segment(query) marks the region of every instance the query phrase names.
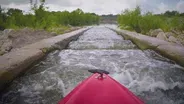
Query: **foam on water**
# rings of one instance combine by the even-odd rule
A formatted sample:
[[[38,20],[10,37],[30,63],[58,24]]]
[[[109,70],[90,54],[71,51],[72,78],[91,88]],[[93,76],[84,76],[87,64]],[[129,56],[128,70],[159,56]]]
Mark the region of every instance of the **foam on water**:
[[[65,57],[61,57],[61,63],[64,61],[68,61],[70,64],[69,68],[71,69],[75,67],[75,68],[86,69],[91,69],[95,68],[104,69],[111,72],[111,76],[123,85],[124,85],[147,102],[154,104],[154,103],[148,101],[155,101],[159,103],[163,103],[163,100],[171,99],[170,100],[170,102],[165,102],[164,104],[169,103],[167,104],[172,104],[173,101],[179,103],[183,101],[184,101],[181,97],[176,99],[174,98],[169,98],[167,97],[173,94],[177,95],[178,93],[179,92],[175,89],[177,88],[181,91],[183,91],[184,83],[183,72],[183,68],[178,65],[166,61],[158,60],[147,57],[147,55],[143,52],[139,50],[115,50],[117,51],[111,50],[92,50],[94,51],[88,50],[79,51],[69,50],[65,50],[60,53],[60,57],[64,55]],[[154,95],[150,95],[150,99],[145,97],[145,96],[149,96],[149,95],[150,94],[146,95],[148,93],[154,93]],[[168,93],[170,89],[171,90],[176,91],[174,92],[165,94],[167,91]],[[72,54],[67,54],[69,53],[74,53]],[[163,99],[161,100],[160,98],[165,98]],[[75,62],[77,63],[72,63]]]
[[[126,68],[126,64],[121,73],[115,73],[111,75],[111,76],[123,85],[124,85],[137,95],[141,97],[146,103],[151,104],[155,104],[155,102],[159,103],[160,104],[180,104],[184,103],[184,99],[182,96],[184,95],[183,90],[184,92],[184,78],[182,77],[180,77],[184,75],[183,71],[183,68],[177,65],[156,60],[152,60],[145,62],[132,63],[127,66]],[[175,95],[174,97],[172,96]]]
[[[0,99],[0,103],[7,104],[56,104],[59,100],[65,96],[78,84],[92,74],[87,71],[89,69],[102,69],[110,72],[110,76],[125,86],[138,96],[148,104],[184,104],[184,77],[183,67],[176,64],[172,61],[168,59],[163,57],[151,50],[142,51],[138,49],[126,48],[126,50],[121,50],[124,48],[120,47],[115,50],[114,46],[123,44],[128,47],[127,45],[133,43],[128,43],[124,42],[123,38],[118,35],[114,32],[106,28],[102,27],[96,27],[91,29],[86,32],[76,41],[70,43],[68,49],[51,53],[42,61],[33,67],[23,76],[13,81],[13,83],[1,94]],[[93,49],[89,50],[90,45],[97,47]]]
[[[118,35],[113,31],[109,29],[103,27],[97,28],[93,28],[86,32],[81,36],[79,38],[77,41],[74,41],[69,44],[69,48],[71,49],[75,49],[79,50],[84,49],[82,50],[87,49],[132,49],[137,47],[129,40],[124,40],[123,37]]]

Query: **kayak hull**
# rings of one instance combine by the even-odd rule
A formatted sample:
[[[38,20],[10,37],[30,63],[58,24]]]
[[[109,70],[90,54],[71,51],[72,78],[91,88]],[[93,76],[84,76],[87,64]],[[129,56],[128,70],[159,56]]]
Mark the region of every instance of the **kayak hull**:
[[[96,73],[91,76],[83,81],[63,99],[58,103],[61,104],[144,104],[143,102],[125,87],[120,84],[116,81],[107,75],[105,74],[103,74],[104,78],[98,78],[99,74]]]

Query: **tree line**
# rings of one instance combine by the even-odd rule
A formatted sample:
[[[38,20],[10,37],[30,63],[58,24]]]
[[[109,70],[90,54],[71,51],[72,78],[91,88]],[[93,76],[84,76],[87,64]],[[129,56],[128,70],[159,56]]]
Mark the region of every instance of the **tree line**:
[[[117,22],[117,15],[109,14],[107,15],[101,15],[100,18],[100,23],[105,23],[108,24],[106,23],[112,24],[116,24]]]
[[[30,0],[31,8],[31,9],[33,12],[34,13],[24,14],[22,10],[13,8],[9,8],[6,12],[0,5],[0,30],[2,30],[8,28],[14,28],[29,27],[33,28],[46,29],[51,27],[66,26],[70,25],[73,26],[80,26],[87,25],[98,24],[99,22],[100,17],[94,13],[84,13],[81,9],[77,9],[71,12],[67,11],[60,11],[56,12],[52,11],[53,12],[48,11],[44,4],[45,2],[45,0],[40,0],[39,6],[38,3],[34,3],[32,2],[34,1]]]
[[[169,31],[173,29],[180,31],[184,30],[184,13],[180,13],[176,11],[166,11],[165,13],[159,14],[153,14],[150,12],[148,12],[144,14],[141,13],[141,11],[140,7],[136,7],[136,8],[132,10],[128,9],[127,9],[120,14],[118,16],[117,20],[119,25],[122,29],[126,29],[136,31],[136,32],[145,34],[149,32],[152,29],[156,29],[160,28],[165,31]]]

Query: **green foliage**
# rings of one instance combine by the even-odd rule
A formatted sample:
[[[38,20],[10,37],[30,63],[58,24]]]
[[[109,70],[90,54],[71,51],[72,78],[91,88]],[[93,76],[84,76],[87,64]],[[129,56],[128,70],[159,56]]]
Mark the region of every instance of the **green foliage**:
[[[165,24],[164,20],[161,18],[152,14],[152,13],[149,12],[144,15],[142,15],[139,21],[139,25],[141,30],[141,34],[142,33],[146,34],[149,30],[154,29],[156,29],[161,28],[165,30],[163,27]]]
[[[184,30],[184,17],[176,16],[170,19],[170,26],[175,29],[182,30]]]
[[[57,34],[55,35],[65,33],[66,31],[70,29],[70,27],[68,26],[59,26],[57,27],[49,27],[47,30],[50,32],[55,32]]]
[[[141,15],[141,11],[139,7],[138,7],[133,10],[128,10],[128,9],[123,12],[123,13],[119,15],[117,20],[119,25],[123,29],[133,30],[139,33],[141,33],[145,34],[149,32],[149,30],[153,29],[157,29],[160,28],[164,30],[165,31],[170,31],[171,29],[184,30],[184,20],[183,16],[176,11],[172,11],[172,12],[167,11],[163,14],[157,15],[153,15],[153,14],[149,12],[143,15]]]
[[[2,30],[6,28],[15,28],[13,29],[25,27],[36,28],[41,29],[50,30],[55,27],[67,27],[68,25],[75,26],[80,26],[87,25],[98,24],[99,22],[99,16],[93,13],[85,13],[80,9],[75,10],[71,12],[66,11],[60,12],[51,12],[47,11],[47,7],[45,7],[45,0],[40,0],[39,6],[37,2],[38,1],[34,2],[36,0],[30,0],[31,8],[31,10],[35,13],[33,14],[23,14],[23,12],[22,10],[10,8],[7,12],[4,12],[2,8],[0,6],[0,30]]]
[[[6,25],[4,21],[5,21],[7,17],[6,16],[3,9],[2,9],[0,5],[0,30],[2,30],[6,28]]]
[[[74,11],[70,13],[69,20],[70,20],[69,23],[70,25],[75,26],[90,25],[94,24],[98,24],[99,20],[99,17],[95,14],[89,13],[85,13],[80,9],[76,9],[78,10],[74,10]]]
[[[117,17],[117,15],[109,14],[105,15],[101,15],[100,18],[100,23],[105,24],[109,23],[110,24],[116,24],[117,22],[116,23]]]
[[[139,24],[141,17],[141,12],[139,7],[135,8],[134,10],[130,10],[126,9],[122,14],[118,16],[118,22],[120,25],[127,26],[131,29],[129,30],[134,30],[138,32],[140,32],[140,25],[139,27],[140,22]]]
[[[16,9],[11,8],[11,10],[10,8],[6,14],[7,14],[7,27],[12,28],[20,27],[24,25],[24,21],[22,21],[23,15],[23,14],[22,10]]]
[[[179,15],[179,12],[177,11],[167,11],[162,15],[170,17]]]

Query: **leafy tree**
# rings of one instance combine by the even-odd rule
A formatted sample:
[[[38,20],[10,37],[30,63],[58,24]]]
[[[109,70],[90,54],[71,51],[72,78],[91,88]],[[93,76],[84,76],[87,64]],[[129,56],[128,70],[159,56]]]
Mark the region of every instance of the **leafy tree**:
[[[166,11],[164,14],[164,15],[169,17],[174,16],[180,15],[179,14],[179,12],[177,11]]]
[[[130,10],[126,9],[118,18],[118,23],[121,24],[128,26],[132,29],[135,30],[135,31],[140,33],[141,32],[139,23],[140,21],[141,15],[141,11],[140,7],[136,7],[134,10]]]
[[[33,12],[33,14],[23,14],[23,11],[18,9],[11,8],[6,12],[5,13],[1,7],[0,8],[0,29],[2,30],[6,28],[16,28],[29,27],[34,28],[45,29],[47,30],[54,27],[65,26],[71,25],[74,26],[80,26],[87,25],[98,24],[99,22],[99,16],[93,13],[84,13],[81,9],[77,9],[71,12],[66,11],[60,12],[51,12],[47,11],[47,7],[45,7],[45,0],[30,0],[31,8],[31,9]]]
[[[9,8],[7,13],[6,13],[8,17],[7,20],[10,28],[11,27],[20,27],[24,26],[24,21],[22,21],[22,20],[24,16],[23,15],[23,11],[22,10],[10,8],[10,10]]]
[[[167,11],[163,14],[155,15],[150,12],[149,12],[145,14],[141,15],[141,11],[139,7],[138,7],[133,10],[125,10],[122,14],[118,15],[117,21],[121,28],[131,30],[135,30],[133,31],[140,32],[145,34],[147,33],[152,29],[156,29],[160,28],[164,30],[164,31],[168,31],[172,29],[183,30],[184,30],[184,19],[182,15],[182,12],[180,15],[178,11]]]
[[[6,23],[5,25],[6,17],[6,16],[3,9],[2,9],[0,5],[0,30],[2,30],[6,28]]]

